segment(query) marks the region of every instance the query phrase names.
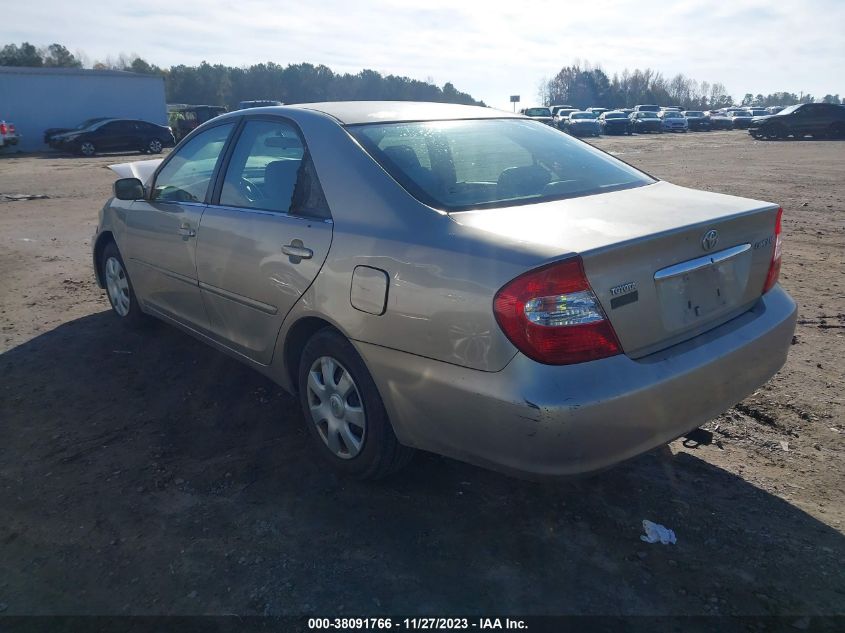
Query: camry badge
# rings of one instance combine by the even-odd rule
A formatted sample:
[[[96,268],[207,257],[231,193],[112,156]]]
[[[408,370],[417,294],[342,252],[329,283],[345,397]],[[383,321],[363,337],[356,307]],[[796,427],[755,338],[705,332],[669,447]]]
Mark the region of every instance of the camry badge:
[[[718,232],[714,229],[710,229],[712,230],[707,231],[702,238],[701,243],[703,250],[708,251],[712,250],[716,246],[719,237]]]

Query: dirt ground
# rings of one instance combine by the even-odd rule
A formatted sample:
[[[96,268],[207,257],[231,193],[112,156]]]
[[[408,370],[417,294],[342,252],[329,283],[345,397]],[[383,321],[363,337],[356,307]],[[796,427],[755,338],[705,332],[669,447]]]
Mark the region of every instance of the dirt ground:
[[[680,441],[592,478],[544,484],[519,481],[436,456],[420,455],[406,472],[387,482],[367,485],[337,478],[313,456],[295,400],[254,372],[165,325],[141,334],[125,332],[110,314],[106,298],[93,281],[89,251],[98,208],[110,194],[110,163],[146,158],[139,155],[98,157],[8,156],[0,158],[0,194],[45,194],[49,199],[0,202],[0,613],[10,614],[457,614],[706,614],[789,615],[797,628],[813,627],[803,615],[845,614],[845,360],[845,141],[757,142],[741,131],[601,139],[596,144],[658,177],[683,185],[780,202],[784,208],[785,248],[781,281],[800,305],[800,319],[788,364],[761,390],[708,424],[718,443],[687,449]],[[648,545],[639,540],[643,518],[674,528],[677,545]]]

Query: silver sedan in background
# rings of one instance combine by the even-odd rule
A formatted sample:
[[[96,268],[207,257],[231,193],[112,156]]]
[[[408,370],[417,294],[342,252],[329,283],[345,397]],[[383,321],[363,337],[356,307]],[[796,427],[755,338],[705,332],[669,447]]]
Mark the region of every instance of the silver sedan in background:
[[[523,476],[561,476],[602,469],[677,438],[731,406],[768,380],[784,363],[795,325],[796,305],[777,282],[781,258],[781,211],[776,204],[683,188],[655,179],[573,137],[529,118],[487,108],[404,102],[350,102],[259,108],[222,115],[194,130],[166,159],[113,167],[124,176],[101,212],[93,245],[93,266],[118,318],[135,327],[156,316],[256,369],[299,397],[305,423],[320,454],[338,470],[360,478],[380,478],[401,468],[418,448]]]

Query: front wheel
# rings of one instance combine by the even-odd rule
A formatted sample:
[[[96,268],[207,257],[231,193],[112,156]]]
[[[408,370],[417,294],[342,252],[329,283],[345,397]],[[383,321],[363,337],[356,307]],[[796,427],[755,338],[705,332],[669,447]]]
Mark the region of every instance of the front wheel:
[[[96,152],[96,148],[94,144],[89,141],[84,141],[79,146],[79,152],[83,155],[89,157],[93,156]]]
[[[161,153],[163,146],[162,142],[158,139],[151,139],[147,145],[144,149],[148,151],[149,153],[154,154]]]
[[[114,312],[125,325],[132,327],[139,327],[148,323],[148,318],[141,310],[122,257],[115,243],[111,242],[104,248],[101,258],[100,265],[101,277],[105,283],[108,299]]]
[[[308,430],[321,456],[340,472],[359,479],[372,480],[383,478],[399,470],[409,462],[415,451],[398,442],[375,383],[363,360],[349,341],[334,329],[327,328],[317,332],[306,344],[300,360],[298,377],[299,397]]]

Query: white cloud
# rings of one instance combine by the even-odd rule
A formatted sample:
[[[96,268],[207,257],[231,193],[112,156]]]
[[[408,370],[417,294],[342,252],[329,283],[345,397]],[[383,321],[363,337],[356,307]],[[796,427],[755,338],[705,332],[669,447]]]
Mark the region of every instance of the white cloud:
[[[649,66],[669,75],[680,72],[699,80],[722,81],[734,95],[780,90],[845,93],[841,78],[845,55],[841,28],[845,21],[845,3],[840,0],[806,0],[799,5],[758,0],[737,0],[721,4],[706,0],[644,1],[604,0],[600,2],[531,0],[525,3],[467,0],[429,0],[416,7],[399,0],[350,3],[340,0],[323,0],[311,3],[246,0],[225,3],[208,0],[125,0],[118,2],[43,0],[15,6],[14,19],[0,23],[0,42],[64,43],[71,51],[82,50],[92,59],[133,52],[158,65],[195,64],[203,60],[241,66],[270,60],[283,64],[301,62],[323,63],[338,71],[356,71],[366,68],[423,79],[431,77],[440,85],[447,81],[494,106],[509,108],[508,95],[521,93],[524,103],[535,102],[538,83],[577,58],[600,64],[607,72]]]

